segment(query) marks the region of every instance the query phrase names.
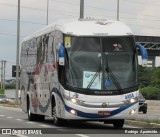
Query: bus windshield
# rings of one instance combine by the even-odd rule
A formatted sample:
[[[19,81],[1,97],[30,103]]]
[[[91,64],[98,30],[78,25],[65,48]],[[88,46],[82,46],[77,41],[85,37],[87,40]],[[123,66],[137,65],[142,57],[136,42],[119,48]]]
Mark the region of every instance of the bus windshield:
[[[83,37],[65,36],[64,40],[65,52],[65,64],[66,84],[73,87],[78,88],[93,90],[103,90],[107,91],[124,89],[136,86],[138,85],[137,74],[137,59],[135,46],[133,37],[127,37],[123,36],[119,37]]]

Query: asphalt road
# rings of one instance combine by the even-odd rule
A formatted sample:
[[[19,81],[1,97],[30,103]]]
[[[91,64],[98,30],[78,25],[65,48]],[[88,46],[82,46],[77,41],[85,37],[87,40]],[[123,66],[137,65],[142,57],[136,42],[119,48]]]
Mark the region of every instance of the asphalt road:
[[[39,121],[32,122],[28,121],[27,116],[21,109],[17,108],[13,108],[0,106],[0,129],[9,129],[14,128],[12,129],[21,128],[21,132],[22,132],[26,130],[27,133],[29,129],[30,132],[37,132],[34,130],[37,130],[39,134],[41,130],[42,133],[47,132],[51,134],[33,135],[27,134],[21,135],[19,134],[14,136],[21,137],[37,137],[41,136],[57,137],[64,137],[62,136],[69,137],[96,137],[110,136],[117,137],[122,136],[131,137],[136,135],[133,134],[128,134],[132,129],[132,132],[137,132],[138,127],[126,125],[125,124],[123,130],[118,130],[113,128],[113,126],[108,124],[104,124],[100,122],[84,122],[68,123],[63,127],[58,127],[53,125],[53,121],[52,118],[47,117],[45,120],[46,121],[38,122]],[[160,136],[157,134],[137,134],[136,136],[146,136],[151,137]],[[4,135],[0,134],[0,137],[11,137],[11,135]],[[141,116],[145,114],[140,114]],[[127,134],[125,134],[123,133],[127,132]],[[160,133],[159,129],[158,132],[159,133]]]

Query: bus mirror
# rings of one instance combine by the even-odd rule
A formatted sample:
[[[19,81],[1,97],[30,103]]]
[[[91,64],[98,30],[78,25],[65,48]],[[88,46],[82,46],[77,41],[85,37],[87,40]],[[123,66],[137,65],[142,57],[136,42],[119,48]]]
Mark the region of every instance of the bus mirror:
[[[142,66],[145,67],[147,66],[148,54],[146,49],[140,44],[136,44],[136,46],[140,51],[142,59]]]
[[[61,42],[58,50],[59,61],[59,65],[64,66],[65,62],[64,64],[64,54],[65,50],[63,44]]]

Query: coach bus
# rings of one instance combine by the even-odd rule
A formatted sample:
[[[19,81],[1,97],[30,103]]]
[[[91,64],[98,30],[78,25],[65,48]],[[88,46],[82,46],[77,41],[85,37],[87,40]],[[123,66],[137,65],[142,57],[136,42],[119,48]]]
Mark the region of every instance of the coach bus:
[[[124,119],[133,119],[137,116],[138,110],[138,97],[139,93],[138,86],[138,69],[137,48],[139,48],[142,54],[143,64],[146,65],[147,54],[145,49],[139,44],[136,45],[133,33],[126,25],[121,22],[117,21],[94,19],[80,19],[78,20],[58,21],[47,26],[27,37],[22,41],[21,50],[21,56],[20,63],[21,67],[20,78],[20,89],[21,93],[20,98],[20,103],[22,110],[28,114],[28,118],[30,121],[35,120],[44,120],[45,116],[53,117],[54,123],[56,125],[63,125],[67,121],[77,120],[78,121],[99,121],[111,124],[116,128],[122,128],[124,124]]]

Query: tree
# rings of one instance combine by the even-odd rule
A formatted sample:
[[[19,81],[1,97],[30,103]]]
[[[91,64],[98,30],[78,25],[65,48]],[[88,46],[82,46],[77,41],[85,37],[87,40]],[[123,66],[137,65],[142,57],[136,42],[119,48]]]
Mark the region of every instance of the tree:
[[[0,87],[0,94],[4,94],[4,89],[1,89]]]
[[[151,82],[151,78],[153,70],[153,68],[145,68],[141,66],[139,66],[139,82],[140,86],[139,84],[140,88],[141,88],[145,87],[150,86]]]
[[[151,85],[155,87],[160,88],[160,67],[156,67],[158,68],[155,68],[153,72],[152,71],[151,81]]]
[[[151,100],[160,100],[160,88],[159,88],[148,86],[149,87],[145,87],[141,89],[140,88],[140,92],[142,92],[142,95],[146,98],[144,99]]]

